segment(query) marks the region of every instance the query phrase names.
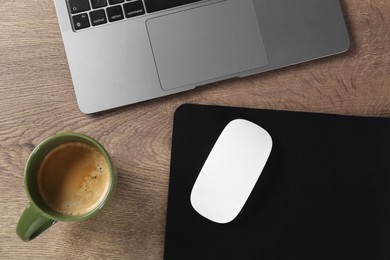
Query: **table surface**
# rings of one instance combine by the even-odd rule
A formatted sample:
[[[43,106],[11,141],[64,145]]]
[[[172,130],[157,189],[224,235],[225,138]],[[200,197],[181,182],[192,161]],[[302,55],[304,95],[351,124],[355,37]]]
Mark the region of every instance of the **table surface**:
[[[318,112],[352,115],[390,117],[390,0],[341,0],[351,41],[351,49],[343,54],[241,79],[235,79],[213,84],[191,91],[133,105],[94,115],[84,115],[78,109],[52,0],[0,0],[0,95],[3,100],[0,104],[0,258],[6,259],[41,258],[101,258],[114,257],[130,259],[161,259],[163,255],[173,118],[174,111],[183,103],[192,103],[286,110]],[[32,149],[46,137],[61,131],[73,131],[87,134],[101,142],[111,154],[118,173],[118,182],[114,198],[100,214],[86,221],[77,223],[58,223],[35,240],[27,243],[20,241],[15,232],[16,223],[28,202],[23,186],[23,168]]]

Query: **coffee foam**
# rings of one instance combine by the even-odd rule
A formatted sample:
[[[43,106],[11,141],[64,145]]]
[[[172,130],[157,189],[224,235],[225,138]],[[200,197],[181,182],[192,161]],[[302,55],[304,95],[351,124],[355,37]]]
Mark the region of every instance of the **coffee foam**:
[[[103,155],[95,148],[83,143],[73,142],[61,145],[52,150],[44,159],[39,169],[38,176],[38,183],[40,194],[49,207],[56,211],[66,215],[81,215],[89,212],[96,208],[102,201],[105,197],[108,191],[110,182],[110,174],[109,167]]]

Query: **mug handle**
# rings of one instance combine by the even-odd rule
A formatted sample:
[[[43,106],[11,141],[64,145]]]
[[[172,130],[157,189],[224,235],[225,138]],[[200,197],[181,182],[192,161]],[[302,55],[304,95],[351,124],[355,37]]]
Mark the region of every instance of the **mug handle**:
[[[54,224],[57,222],[42,215],[34,206],[29,203],[21,216],[17,225],[16,230],[17,235],[24,241],[29,241],[35,238]]]

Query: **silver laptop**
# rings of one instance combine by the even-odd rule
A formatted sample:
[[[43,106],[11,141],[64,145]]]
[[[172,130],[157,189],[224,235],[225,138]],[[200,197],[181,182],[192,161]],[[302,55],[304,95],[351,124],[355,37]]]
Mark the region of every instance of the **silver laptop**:
[[[235,77],[242,77],[346,51],[349,46],[349,40],[339,0],[130,0],[54,0],[79,108],[83,113],[92,113],[193,89],[198,86]]]

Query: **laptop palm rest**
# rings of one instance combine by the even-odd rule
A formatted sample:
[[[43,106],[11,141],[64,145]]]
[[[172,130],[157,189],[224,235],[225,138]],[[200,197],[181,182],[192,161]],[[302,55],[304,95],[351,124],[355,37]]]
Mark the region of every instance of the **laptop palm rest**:
[[[224,1],[147,20],[146,24],[162,89],[166,90],[186,86],[195,86],[216,80],[237,76],[242,72],[265,66],[268,62],[252,0],[245,0],[241,1]]]

